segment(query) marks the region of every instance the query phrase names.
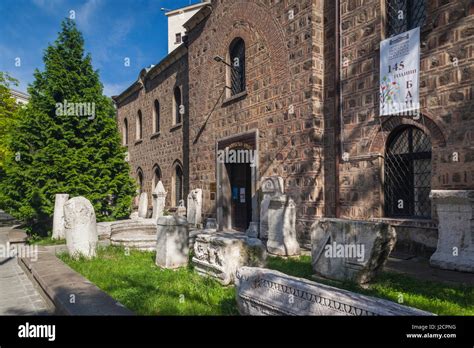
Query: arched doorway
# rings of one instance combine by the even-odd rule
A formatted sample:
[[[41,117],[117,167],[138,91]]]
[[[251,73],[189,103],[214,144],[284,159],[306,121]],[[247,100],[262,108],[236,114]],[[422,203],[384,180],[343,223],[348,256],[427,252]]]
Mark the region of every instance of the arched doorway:
[[[412,126],[402,126],[393,131],[388,140],[386,146],[384,168],[384,185],[385,217],[408,218],[423,218],[427,219],[431,218],[431,203],[429,197],[431,189],[431,152],[432,146],[430,137],[418,127]]]

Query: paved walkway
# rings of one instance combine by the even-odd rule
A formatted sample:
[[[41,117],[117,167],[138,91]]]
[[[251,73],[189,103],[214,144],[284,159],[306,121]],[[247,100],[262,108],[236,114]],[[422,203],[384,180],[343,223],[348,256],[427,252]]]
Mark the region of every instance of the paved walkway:
[[[52,313],[47,306],[45,301],[34,287],[32,283],[18,264],[16,257],[6,258],[0,255],[0,315],[47,315]],[[0,227],[0,240],[1,250],[5,250],[5,246],[8,240],[8,234],[12,227]]]

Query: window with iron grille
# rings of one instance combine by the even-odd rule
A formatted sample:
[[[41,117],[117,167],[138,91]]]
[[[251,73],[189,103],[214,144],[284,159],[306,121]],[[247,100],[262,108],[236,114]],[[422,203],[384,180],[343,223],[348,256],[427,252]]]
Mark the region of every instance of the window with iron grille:
[[[386,26],[387,30],[386,33],[387,37],[390,37],[418,27],[422,27],[426,19],[426,0],[386,0],[387,21]]]
[[[230,47],[229,51],[230,57],[230,62],[231,66],[230,71],[231,95],[235,95],[245,91],[245,42],[240,38],[236,38],[233,42]]]
[[[431,142],[429,136],[418,128],[410,126],[402,129],[398,131],[389,138],[388,144],[385,155],[384,173],[385,185],[384,189],[385,207],[385,217],[413,218],[431,218],[431,205],[429,197],[431,186]]]

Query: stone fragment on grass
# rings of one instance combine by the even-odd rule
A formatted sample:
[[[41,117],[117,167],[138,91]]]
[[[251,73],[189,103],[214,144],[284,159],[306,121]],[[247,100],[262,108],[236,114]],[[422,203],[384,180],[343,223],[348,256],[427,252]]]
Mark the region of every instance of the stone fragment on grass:
[[[172,269],[185,266],[187,265],[189,257],[189,248],[188,239],[189,235],[188,228],[188,223],[185,218],[176,216],[163,216],[158,219],[156,233],[157,233],[156,254],[156,265],[164,268],[168,268]]]

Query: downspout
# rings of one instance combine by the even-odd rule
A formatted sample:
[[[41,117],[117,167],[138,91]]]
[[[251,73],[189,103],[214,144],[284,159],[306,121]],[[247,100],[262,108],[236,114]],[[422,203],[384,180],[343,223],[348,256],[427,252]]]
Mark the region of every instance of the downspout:
[[[335,212],[336,218],[340,218],[340,184],[339,180],[340,166],[340,160],[343,152],[342,131],[342,106],[341,75],[341,56],[342,52],[341,47],[341,39],[340,12],[340,0],[335,0],[335,41],[336,39],[335,48],[335,90],[336,94],[335,99],[335,153]]]

